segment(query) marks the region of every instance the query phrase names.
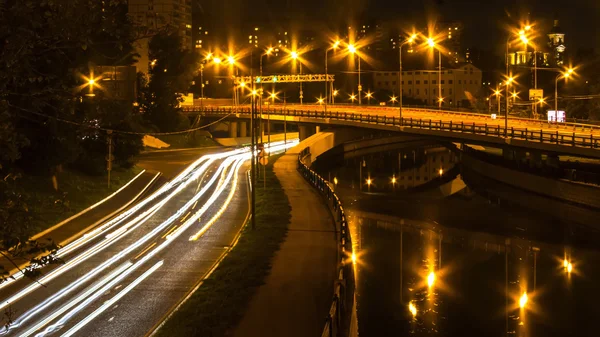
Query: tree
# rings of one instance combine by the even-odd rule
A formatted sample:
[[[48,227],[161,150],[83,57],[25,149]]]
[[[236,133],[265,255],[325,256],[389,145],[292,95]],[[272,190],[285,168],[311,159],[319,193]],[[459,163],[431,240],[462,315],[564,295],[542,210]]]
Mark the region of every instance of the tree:
[[[91,1],[87,0],[0,0],[0,149],[0,233],[0,253],[12,260],[29,257],[43,251],[52,253],[57,247],[51,242],[33,242],[28,239],[38,230],[36,218],[29,210],[30,199],[27,194],[19,192],[20,177],[26,173],[52,175],[64,165],[73,163],[83,155],[86,145],[86,135],[99,133],[89,127],[108,126],[134,129],[135,116],[126,114],[127,118],[115,118],[121,111],[131,111],[131,105],[118,111],[107,106],[105,101],[98,102],[96,109],[90,109],[83,96],[86,80],[95,64],[114,65],[129,65],[135,58],[132,45],[133,39],[131,27],[127,18],[127,2],[123,0]],[[56,260],[51,255],[40,260],[32,260],[42,265]],[[40,269],[30,269],[27,275],[34,276]],[[135,139],[125,141],[136,143]]]
[[[189,90],[192,80],[200,65],[198,55],[190,50],[183,48],[181,41],[177,34],[166,31],[162,31],[153,37],[149,43],[149,59],[152,60],[147,83],[141,90],[140,107],[144,114],[146,119],[152,123],[158,130],[165,132],[184,129],[190,125],[182,114],[179,106],[182,101],[182,94],[186,94]]]

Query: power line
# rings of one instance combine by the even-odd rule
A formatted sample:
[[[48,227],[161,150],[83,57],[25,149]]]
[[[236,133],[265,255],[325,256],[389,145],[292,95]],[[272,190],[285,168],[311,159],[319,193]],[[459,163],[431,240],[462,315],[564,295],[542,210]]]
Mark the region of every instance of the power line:
[[[112,132],[116,133],[134,135],[145,135],[158,136],[171,135],[182,134],[197,131],[211,126],[219,122],[233,114],[234,113],[230,113],[219,119],[206,125],[194,128],[179,131],[167,132],[139,132],[120,130],[94,126],[72,121],[65,119],[57,117],[51,116],[41,113],[25,109],[20,110],[36,115],[51,119],[68,124],[87,128],[100,131]],[[26,117],[20,116],[24,119]]]

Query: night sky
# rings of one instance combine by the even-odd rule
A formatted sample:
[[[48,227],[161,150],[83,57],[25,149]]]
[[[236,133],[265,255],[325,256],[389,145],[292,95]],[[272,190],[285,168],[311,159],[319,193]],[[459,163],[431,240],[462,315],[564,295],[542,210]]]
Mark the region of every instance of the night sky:
[[[572,51],[581,47],[600,49],[600,29],[597,29],[600,18],[600,1],[596,0],[510,0],[502,1],[488,0],[315,0],[199,0],[202,10],[218,25],[226,25],[229,35],[235,35],[243,26],[265,23],[280,25],[290,24],[294,29],[300,29],[304,26],[326,26],[331,31],[344,25],[375,19],[394,22],[403,27],[424,26],[426,22],[436,19],[446,21],[459,20],[464,26],[463,45],[500,50],[506,35],[505,28],[507,24],[516,25],[531,12],[531,19],[540,24],[541,32],[549,29],[555,16],[560,20],[560,26],[566,34],[567,45]]]

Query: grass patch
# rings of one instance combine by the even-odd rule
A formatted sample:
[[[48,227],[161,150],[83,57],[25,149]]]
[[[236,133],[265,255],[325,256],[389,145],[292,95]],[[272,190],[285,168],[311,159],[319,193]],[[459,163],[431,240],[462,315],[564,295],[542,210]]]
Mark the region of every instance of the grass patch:
[[[291,207],[285,193],[273,171],[273,164],[279,156],[274,156],[267,167],[266,174],[266,180],[267,190],[263,189],[262,176],[258,180],[256,194],[257,199],[256,210],[256,229],[252,230],[249,225],[243,229],[239,242],[225,258],[218,267],[194,294],[173,315],[158,332],[157,336],[224,336],[238,325],[256,289],[262,285],[271,268],[272,259],[278,250],[286,235],[291,216]]]
[[[57,174],[57,181],[58,190],[54,190],[52,178],[45,176],[39,176],[25,175],[16,181],[16,188],[23,194],[28,196],[29,213],[32,215],[37,232],[44,230],[92,205],[115,191],[129,181],[140,172],[140,168],[134,167],[130,169],[120,169],[111,171],[111,189],[107,188],[107,175],[91,176],[77,171],[68,169]]]

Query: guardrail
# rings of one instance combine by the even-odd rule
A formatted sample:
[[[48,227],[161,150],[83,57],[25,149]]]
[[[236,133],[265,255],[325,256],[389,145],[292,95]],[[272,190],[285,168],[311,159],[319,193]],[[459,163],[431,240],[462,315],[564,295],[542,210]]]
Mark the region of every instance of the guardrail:
[[[342,205],[340,199],[325,179],[309,168],[302,160],[310,153],[310,148],[307,148],[298,155],[298,169],[308,182],[319,191],[321,195],[325,198],[336,223],[339,224],[340,231],[339,242],[339,264],[338,277],[335,284],[333,300],[326,318],[325,325],[321,337],[332,337],[347,336],[352,312],[355,285],[354,282],[354,269],[351,261],[352,247],[351,235],[348,227],[345,213]]]
[[[600,137],[594,136],[591,132],[600,130],[600,128],[593,126],[587,126],[591,134],[582,136],[579,132],[556,129],[554,132],[549,130],[512,127],[506,129],[497,123],[492,124],[471,122],[471,123],[426,119],[389,117],[380,115],[358,113],[291,110],[263,110],[263,115],[273,115],[291,117],[315,118],[356,122],[389,126],[401,126],[411,128],[464,133],[497,137],[576,147],[596,149],[600,149]],[[205,115],[250,114],[250,110],[242,107],[235,110],[227,109],[206,109],[200,113]]]
[[[508,121],[516,121],[532,125],[540,126],[544,125],[554,127],[558,129],[589,130],[600,130],[600,121],[581,120],[573,119],[568,119],[564,122],[559,123],[555,122],[551,123],[543,119],[537,119],[509,116]],[[444,116],[466,116],[470,118],[478,118],[486,120],[492,120],[491,114],[495,112],[485,113],[478,111],[443,109],[437,109],[429,107],[405,105],[403,105],[403,111],[407,112],[422,113],[429,113]],[[311,111],[324,111],[324,107],[320,105],[305,104],[307,105],[268,106],[263,111],[269,111],[286,110],[290,111],[294,110]],[[397,107],[364,106],[348,105],[339,105],[329,105],[330,109],[338,107],[354,109],[355,110],[380,111],[388,112],[397,111]],[[199,107],[187,107],[182,110],[190,112],[199,112]],[[231,109],[231,106],[223,106],[219,109]],[[503,115],[497,115],[499,121],[503,120]],[[238,106],[237,109],[242,109],[246,106]]]

